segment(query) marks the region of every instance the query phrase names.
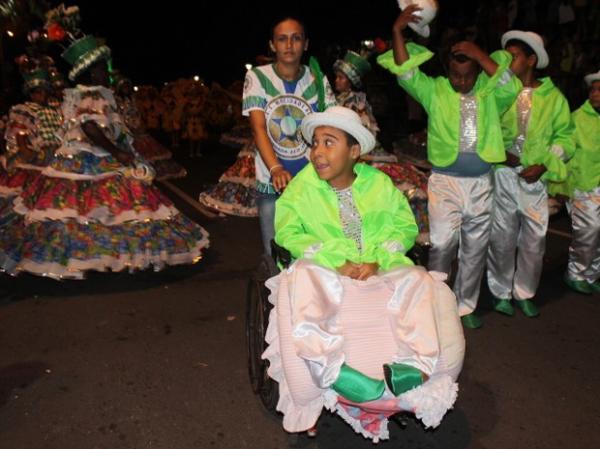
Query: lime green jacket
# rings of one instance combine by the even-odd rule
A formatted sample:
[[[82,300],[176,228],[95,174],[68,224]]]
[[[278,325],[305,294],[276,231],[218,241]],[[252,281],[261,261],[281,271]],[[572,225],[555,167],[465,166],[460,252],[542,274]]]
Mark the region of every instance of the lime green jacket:
[[[325,267],[336,269],[348,261],[356,263],[377,263],[383,271],[402,265],[412,265],[412,261],[404,255],[413,245],[418,232],[414,216],[406,198],[393,184],[389,177],[380,171],[366,164],[360,163],[355,165],[354,170],[357,176],[352,185],[352,192],[355,204],[362,220],[362,254],[354,240],[345,237],[342,227],[337,196],[331,186],[327,182],[320,179],[313,166],[309,164],[294,177],[276,203],[275,224],[275,241],[289,251],[295,259],[308,258]]]
[[[432,78],[421,72],[418,67],[432,57],[433,53],[424,47],[409,42],[406,46],[410,57],[406,62],[399,66],[394,63],[393,51],[389,51],[379,56],[376,62],[398,77],[398,84],[423,106],[428,115],[428,159],[435,167],[446,167],[453,163],[458,156],[460,138],[461,94],[455,91],[446,77]],[[500,65],[493,77],[489,77],[484,72],[479,75],[474,87],[474,93],[477,99],[478,110],[477,125],[478,130],[477,151],[481,159],[489,163],[498,163],[506,160],[500,124],[500,117],[513,103],[522,87],[521,82],[507,70],[512,59],[508,52],[498,51],[490,56]]]
[[[521,164],[525,167],[538,164],[544,165],[547,170],[541,178],[553,182],[565,181],[567,175],[566,162],[573,154],[574,148],[572,135],[573,129],[568,102],[560,91],[553,83],[550,78],[542,78],[541,85],[533,90],[531,111],[521,157]],[[502,128],[505,146],[508,151],[519,133],[518,126],[517,100],[502,117]]]
[[[551,185],[550,193],[554,194],[561,193],[572,197],[576,189],[583,192],[588,192],[600,186],[600,115],[592,106],[588,100],[578,109],[572,115],[572,120],[574,127],[573,139],[574,147],[574,155],[566,165],[568,174],[566,182]]]

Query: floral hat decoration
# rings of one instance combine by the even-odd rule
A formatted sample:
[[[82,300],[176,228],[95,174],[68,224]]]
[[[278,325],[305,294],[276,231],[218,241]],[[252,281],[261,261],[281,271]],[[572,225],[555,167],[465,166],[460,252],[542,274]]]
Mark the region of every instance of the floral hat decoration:
[[[72,66],[68,76],[72,82],[82,73],[98,61],[103,59],[109,61],[111,55],[111,51],[108,46],[101,44],[93,35],[87,35],[81,31],[80,26],[81,18],[78,6],[73,6],[65,8],[64,4],[60,4],[59,6],[47,12],[46,17],[45,29],[49,40],[61,43],[65,49],[61,56],[65,60]]]

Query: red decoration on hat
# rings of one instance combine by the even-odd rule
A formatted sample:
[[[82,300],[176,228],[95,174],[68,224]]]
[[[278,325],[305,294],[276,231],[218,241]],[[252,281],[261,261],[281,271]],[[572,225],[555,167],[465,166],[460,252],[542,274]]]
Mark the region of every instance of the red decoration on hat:
[[[376,38],[374,41],[374,47],[377,52],[378,53],[382,53],[386,51],[388,47],[386,42],[380,38]]]
[[[58,24],[56,23],[52,23],[54,24],[49,25],[47,29],[47,33],[49,40],[54,41],[61,41],[65,38],[66,34],[65,30]]]

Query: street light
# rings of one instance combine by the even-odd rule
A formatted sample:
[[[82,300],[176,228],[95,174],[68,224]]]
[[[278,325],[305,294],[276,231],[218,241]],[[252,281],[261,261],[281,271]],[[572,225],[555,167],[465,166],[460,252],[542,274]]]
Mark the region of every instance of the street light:
[[[139,91],[139,87],[138,86],[134,86],[133,89],[135,92]]]
[[[200,80],[200,77],[197,75],[193,77],[193,80],[197,82]]]
[[[13,36],[14,38],[14,33],[10,30],[8,30],[6,31],[8,36],[12,38]]]

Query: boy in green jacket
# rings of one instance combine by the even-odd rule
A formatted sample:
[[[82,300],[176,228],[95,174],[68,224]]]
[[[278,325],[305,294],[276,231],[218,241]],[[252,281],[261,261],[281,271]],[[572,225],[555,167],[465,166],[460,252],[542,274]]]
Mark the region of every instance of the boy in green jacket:
[[[409,23],[421,20],[414,14],[421,9],[415,5],[408,5],[393,25],[393,50],[380,56],[377,62],[397,76],[399,85],[421,104],[428,114],[428,159],[433,166],[428,186],[431,249],[429,259],[429,270],[450,274],[451,265],[458,252],[458,270],[453,288],[459,303],[458,310],[465,327],[476,328],[481,326],[481,320],[473,313],[477,305],[488,245],[491,217],[492,191],[491,164],[505,161],[505,155],[500,126],[500,116],[513,102],[521,87],[519,82],[508,69],[511,56],[505,52],[497,52],[490,57],[472,42],[461,42],[453,46],[449,67],[448,77],[431,78],[419,70],[419,66],[434,55],[425,48],[412,43],[405,43],[403,31]]]
[[[512,298],[527,317],[534,317],[540,314],[532,299],[536,293],[542,270],[549,216],[546,181],[560,182],[566,179],[566,161],[573,151],[570,109],[566,99],[550,78],[537,78],[535,69],[544,69],[548,64],[548,56],[541,37],[533,32],[513,30],[502,35],[502,47],[512,55],[511,69],[523,84],[523,88],[513,105],[502,117],[502,128],[506,153],[506,165],[496,167],[494,171],[494,189],[493,212],[487,268],[488,285],[494,298],[494,306],[497,311],[510,316],[514,315]]]
[[[589,96],[587,101],[573,113],[575,153],[573,157],[567,164],[568,177],[566,182],[557,187],[557,191],[570,196],[569,209],[572,221],[573,237],[569,250],[569,260],[564,282],[572,289],[583,294],[600,293],[600,71],[585,76],[585,80],[589,88]]]
[[[437,320],[442,306],[450,304],[451,316],[455,313],[456,329],[460,330],[454,295],[444,283],[437,281],[423,268],[417,268],[405,254],[413,245],[418,232],[414,217],[407,200],[386,174],[357,160],[375,146],[375,140],[371,132],[363,125],[357,113],[348,108],[334,106],[321,113],[307,115],[301,125],[303,136],[311,144],[310,163],[294,177],[276,203],[275,222],[275,241],[290,252],[296,262],[278,277],[286,276],[292,309],[293,343],[296,355],[305,361],[315,384],[324,389],[330,388],[348,400],[358,403],[380,399],[386,390],[396,396],[422,385],[444,364],[437,364],[440,355],[440,339]],[[379,379],[369,377],[346,364],[343,350],[344,324],[338,314],[348,286],[375,285],[380,282],[392,287],[394,294],[387,307],[388,318],[381,326],[388,324],[398,344],[398,353],[390,363],[384,365]],[[435,394],[443,398],[436,413],[443,415],[456,399],[454,379],[447,377]],[[458,340],[465,344],[461,331]],[[430,395],[425,387],[423,398]]]

